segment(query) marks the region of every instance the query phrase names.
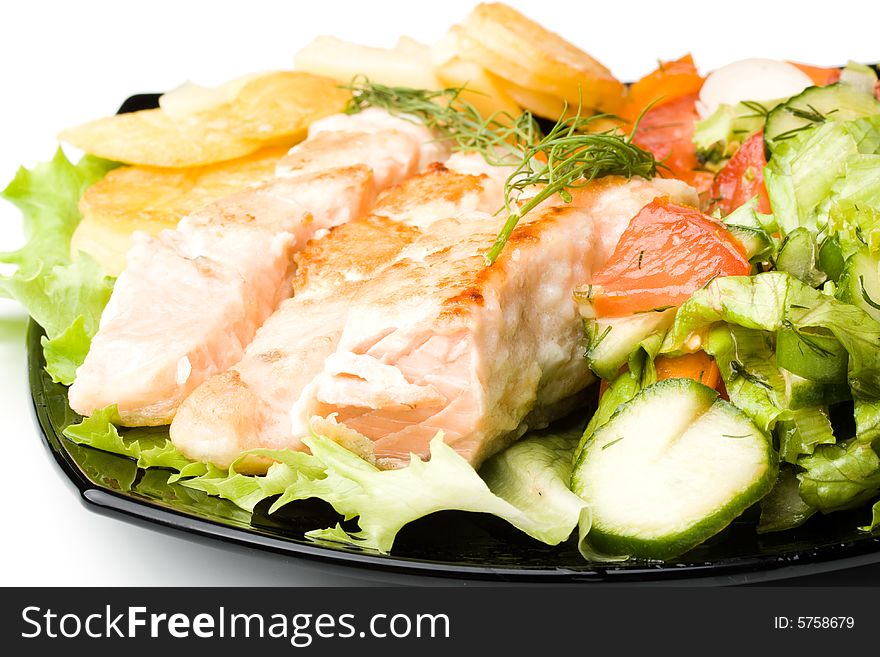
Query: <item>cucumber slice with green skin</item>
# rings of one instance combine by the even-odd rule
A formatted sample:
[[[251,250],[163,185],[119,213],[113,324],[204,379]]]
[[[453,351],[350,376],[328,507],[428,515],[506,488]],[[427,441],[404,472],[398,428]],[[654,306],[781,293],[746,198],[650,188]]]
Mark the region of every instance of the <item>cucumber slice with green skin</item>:
[[[810,230],[804,227],[800,227],[787,234],[781,246],[776,259],[776,269],[790,273],[811,287],[816,287],[822,284],[827,278],[825,273],[817,268],[817,264],[819,257],[816,237]]]
[[[808,520],[817,510],[802,500],[799,491],[799,482],[795,469],[790,467],[781,466],[778,478],[775,486],[771,492],[761,500],[761,516],[756,530],[759,534],[789,530],[798,527]]]
[[[783,329],[777,334],[776,345],[776,359],[779,366],[797,375],[819,383],[838,384],[847,382],[848,353],[837,339],[828,332],[821,329],[804,328],[799,330]]]
[[[837,296],[840,300],[857,306],[869,314],[874,319],[880,322],[880,257],[868,253],[865,248],[850,256],[847,260],[840,278]]]
[[[787,382],[789,402],[788,406],[792,411],[807,407],[826,406],[851,399],[851,394],[849,388],[845,383],[835,384],[826,384],[807,379],[787,371],[782,371]]]
[[[672,308],[665,311],[641,313],[625,317],[588,320],[587,333],[590,338],[590,345],[587,352],[588,363],[593,371],[601,378],[610,380],[616,378],[622,366],[627,363],[629,356],[638,345],[654,333],[664,333],[674,319],[676,309]]]
[[[842,82],[823,87],[811,87],[770,111],[765,126],[765,143],[772,149],[773,142],[787,139],[812,126],[820,124],[827,120],[846,121],[867,117],[880,112],[880,103],[872,95],[864,93],[860,88]]]
[[[592,506],[593,524],[589,537],[599,551],[650,559],[667,559],[680,555],[713,536],[771,490],[777,477],[777,457],[770,441],[742,411],[718,397],[717,392],[691,379],[667,379],[644,389],[622,408],[586,442],[577,459],[572,477],[572,490]]]
[[[766,261],[773,255],[774,245],[772,238],[766,231],[759,229],[736,225],[728,225],[728,230],[744,247],[750,262],[756,262]]]
[[[827,238],[824,240],[819,248],[818,261],[819,268],[824,272],[830,280],[837,282],[842,274],[844,269],[845,263],[841,246],[836,236]]]
[[[841,72],[840,82],[846,84],[867,94],[872,94],[874,91],[874,87],[877,82],[878,77],[875,71],[870,66],[850,61]]]

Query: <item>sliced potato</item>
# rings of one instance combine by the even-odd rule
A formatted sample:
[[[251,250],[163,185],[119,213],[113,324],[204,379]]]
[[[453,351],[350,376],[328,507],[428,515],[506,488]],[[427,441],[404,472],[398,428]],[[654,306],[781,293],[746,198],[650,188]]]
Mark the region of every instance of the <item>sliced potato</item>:
[[[191,116],[232,101],[239,95],[245,85],[264,74],[249,74],[229,81],[217,87],[207,87],[188,81],[169,92],[164,93],[159,99],[160,108],[176,123],[187,119]]]
[[[477,64],[463,59],[459,56],[459,40],[462,36],[461,29],[453,26],[445,37],[432,47],[432,61],[435,67],[435,72],[443,87],[451,88],[466,87],[460,97],[471,104],[485,117],[501,112],[514,117],[520,115],[522,108],[497,83],[487,71]]]
[[[370,81],[387,85],[429,89],[437,89],[441,86],[431,66],[430,47],[403,36],[394,48],[388,49],[358,45],[329,36],[319,36],[295,55],[295,69],[334,79],[347,84],[357,75],[366,76]]]
[[[180,219],[196,209],[251,185],[272,177],[277,163],[287,152],[286,148],[272,147],[243,158],[198,168],[176,169],[149,167],[122,167],[109,172],[105,178],[87,189],[79,204],[82,220],[73,237],[72,252],[84,251],[95,257],[108,273],[115,276],[124,268],[131,233],[139,229],[155,235],[165,228],[174,228]]]
[[[233,99],[198,111],[173,116],[160,108],[105,118],[63,131],[59,138],[95,155],[130,164],[164,167],[194,167],[239,158],[271,145],[290,146],[303,138],[310,123],[317,119],[342,110],[350,95],[333,80],[305,73],[288,71],[262,75],[245,83]]]
[[[625,93],[624,85],[612,75],[608,69],[589,55],[557,35],[508,6],[501,3],[479,4],[460,25],[468,38],[461,41],[461,56],[482,66],[497,76],[526,89],[557,96],[576,106],[581,99],[585,107],[615,113],[623,107]]]
[[[549,119],[558,120],[564,113],[572,114],[577,110],[577,106],[569,104],[560,97],[528,89],[488,73],[490,77],[498,89],[499,89],[521,107],[530,111],[535,115]]]

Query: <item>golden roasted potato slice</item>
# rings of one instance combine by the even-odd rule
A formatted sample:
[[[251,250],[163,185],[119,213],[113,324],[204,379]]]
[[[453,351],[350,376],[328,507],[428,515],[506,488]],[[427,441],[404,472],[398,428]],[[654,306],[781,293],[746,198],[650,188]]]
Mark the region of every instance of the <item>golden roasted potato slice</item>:
[[[407,37],[401,37],[395,47],[390,49],[364,46],[344,41],[332,36],[319,36],[298,52],[295,57],[295,68],[299,70],[335,79],[347,85],[357,75],[366,76],[370,81],[386,85],[430,89],[437,89],[441,86],[430,63],[430,47]]]
[[[180,219],[196,209],[251,185],[272,177],[277,163],[287,152],[286,148],[272,147],[240,159],[196,168],[176,169],[137,166],[117,168],[109,172],[106,177],[86,190],[79,204],[82,219],[73,237],[72,248],[74,253],[84,251],[93,256],[109,274],[116,276],[123,270],[132,231],[141,230],[155,234],[166,228],[174,228]]]
[[[349,96],[348,92],[339,88],[336,81],[302,72],[287,71],[262,75],[246,81],[232,99],[191,113],[170,113],[160,108],[113,116],[62,131],[60,138],[94,155],[130,164],[164,167],[188,167],[201,166],[242,157],[269,145],[291,146],[304,137],[310,122],[342,110]]]
[[[445,37],[432,48],[432,58],[437,76],[444,87],[466,87],[460,97],[471,104],[486,118],[499,112],[506,113],[513,117],[519,116],[522,109],[485,69],[475,63],[462,59],[459,55],[459,39],[463,37],[460,28],[453,26]]]
[[[564,113],[572,114],[577,110],[577,106],[568,104],[560,97],[525,88],[489,73],[490,78],[499,90],[510,98],[521,107],[530,111],[535,115],[549,119],[558,120]]]
[[[161,95],[159,99],[160,108],[175,122],[181,122],[202,111],[209,110],[222,104],[233,101],[247,84],[255,79],[269,73],[258,73],[243,76],[236,78],[216,87],[207,87],[188,81],[176,88]]]
[[[503,3],[485,3],[477,6],[460,25],[467,38],[461,40],[461,57],[476,62],[495,75],[526,89],[559,97],[576,106],[582,100],[584,107],[609,112],[618,112],[623,105],[625,94],[624,85],[612,75],[608,69],[585,52]]]

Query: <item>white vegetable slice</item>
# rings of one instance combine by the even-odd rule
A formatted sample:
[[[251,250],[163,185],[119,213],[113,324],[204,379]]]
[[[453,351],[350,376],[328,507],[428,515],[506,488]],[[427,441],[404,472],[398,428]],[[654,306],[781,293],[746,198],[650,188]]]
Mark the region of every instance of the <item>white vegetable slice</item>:
[[[371,81],[390,86],[400,86],[429,89],[437,89],[442,87],[433,70],[430,47],[405,37],[401,38],[394,48],[389,49],[365,46],[348,42],[329,36],[319,36],[298,52],[295,57],[295,65],[297,70],[335,79],[348,85],[356,75],[364,75]]]
[[[701,118],[706,118],[712,114],[723,104],[733,106],[742,101],[762,101],[782,99],[796,95],[814,84],[809,76],[792,64],[778,60],[753,58],[734,62],[716,70],[707,77],[701,89],[697,106],[697,110]]]

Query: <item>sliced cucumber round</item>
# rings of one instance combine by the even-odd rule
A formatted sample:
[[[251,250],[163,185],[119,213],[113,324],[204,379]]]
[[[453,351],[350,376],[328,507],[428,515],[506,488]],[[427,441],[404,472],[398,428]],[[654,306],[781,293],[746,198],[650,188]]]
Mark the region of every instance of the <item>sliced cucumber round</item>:
[[[820,383],[833,384],[847,382],[847,375],[849,354],[835,337],[829,332],[822,329],[806,328],[798,330],[786,328],[778,332],[776,342],[776,359],[779,366],[797,375]]]
[[[823,123],[827,120],[840,121],[847,121],[869,116],[880,112],[880,103],[871,94],[867,94],[858,88],[842,82],[822,87],[809,87],[805,91],[770,111],[765,126],[765,143],[771,144],[776,141],[783,141],[812,126]]]
[[[845,383],[822,383],[799,376],[784,369],[783,374],[787,382],[788,398],[788,407],[792,410],[797,410],[802,408],[818,406],[826,406],[851,399],[850,387]]]
[[[835,236],[824,239],[819,249],[818,262],[820,269],[826,273],[828,279],[837,282],[843,272],[845,263],[840,243],[837,237]]]
[[[865,248],[851,255],[846,262],[839,283],[837,296],[841,300],[859,307],[870,315],[874,319],[880,322],[880,256],[870,254]]]
[[[601,378],[611,380],[615,378],[634,350],[639,344],[653,334],[663,335],[674,319],[676,310],[672,308],[659,312],[647,312],[619,318],[600,318],[587,321],[587,332],[590,337],[590,344],[586,355],[591,369]]]
[[[787,234],[779,250],[776,260],[776,269],[791,274],[811,287],[816,287],[822,284],[828,277],[825,273],[817,268],[819,257],[816,236],[807,227],[800,227]]]
[[[612,554],[624,554],[647,559],[668,559],[688,551],[725,528],[729,523],[773,488],[777,473],[777,457],[768,438],[738,408],[719,398],[715,391],[691,379],[668,379],[647,387],[617,411],[580,450],[572,475],[572,490],[590,504],[594,519],[589,539],[598,550]]]

